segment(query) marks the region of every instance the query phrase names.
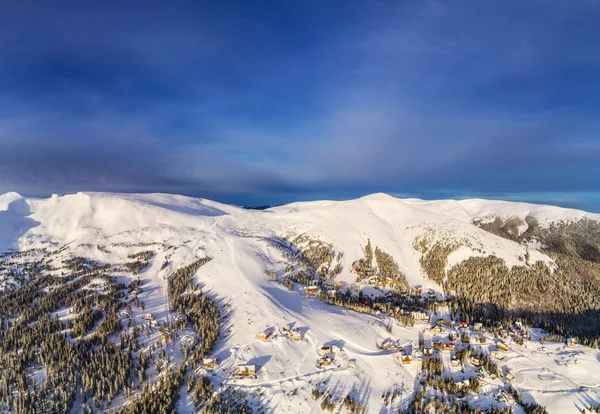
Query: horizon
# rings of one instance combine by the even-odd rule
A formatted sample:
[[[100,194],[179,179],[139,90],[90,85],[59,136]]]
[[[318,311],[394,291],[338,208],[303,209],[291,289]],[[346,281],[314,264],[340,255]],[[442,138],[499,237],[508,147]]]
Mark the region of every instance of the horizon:
[[[78,193],[119,194],[155,194],[176,195],[213,201],[247,209],[262,210],[268,208],[282,206],[295,203],[307,202],[330,201],[338,202],[355,200],[366,197],[379,194],[384,194],[400,200],[407,199],[417,199],[425,201],[456,201],[473,200],[500,201],[531,204],[579,210],[589,213],[600,214],[600,210],[586,209],[585,203],[572,198],[554,203],[548,203],[543,200],[533,198],[531,199],[526,195],[511,194],[497,195],[488,195],[487,197],[462,195],[463,196],[449,197],[418,196],[416,195],[382,192],[375,192],[343,197],[337,197],[309,198],[261,204],[245,204],[210,198],[199,196],[165,192],[121,192],[99,191],[87,191],[83,190],[69,193],[56,193],[41,195],[37,195],[25,194],[13,191],[12,192],[24,198],[39,199],[45,199],[50,198],[56,195],[61,196],[74,195]],[[4,193],[0,193],[0,196],[11,192],[9,191]]]
[[[547,204],[600,213],[600,45],[600,2],[577,0],[568,4],[538,0],[529,2],[507,1],[500,10],[493,2],[468,1],[458,4],[447,1],[397,2],[384,1],[226,2],[107,2],[97,5],[67,0],[58,4],[6,2],[0,22],[0,194],[12,191],[34,197],[82,191],[179,194],[250,207],[321,199],[346,200],[378,192],[428,200],[477,198]]]

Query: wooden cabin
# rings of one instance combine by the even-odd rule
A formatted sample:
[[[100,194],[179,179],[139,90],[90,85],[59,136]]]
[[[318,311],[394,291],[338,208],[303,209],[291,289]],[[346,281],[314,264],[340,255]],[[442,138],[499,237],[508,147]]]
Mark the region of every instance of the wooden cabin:
[[[316,286],[309,286],[305,288],[305,294],[308,295],[312,296],[319,295],[320,293],[320,289]]]
[[[268,329],[258,334],[257,337],[259,340],[266,341],[271,337],[273,333],[272,329]]]
[[[496,344],[496,346],[498,349],[507,352],[505,351],[509,351],[509,345],[502,341],[498,341]]]
[[[206,369],[213,369],[217,367],[217,363],[215,359],[213,358],[204,358],[203,361],[203,367]]]
[[[237,368],[237,374],[244,377],[248,376],[252,376],[256,374],[256,369],[255,365],[247,365],[243,364],[245,365],[239,365]]]

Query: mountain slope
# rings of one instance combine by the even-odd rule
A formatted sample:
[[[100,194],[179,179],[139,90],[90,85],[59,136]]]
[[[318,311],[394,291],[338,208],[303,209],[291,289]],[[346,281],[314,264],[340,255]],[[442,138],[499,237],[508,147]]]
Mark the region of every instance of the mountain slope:
[[[221,338],[211,353],[219,360],[219,368],[209,376],[216,386],[232,385],[242,390],[263,391],[261,402],[267,410],[305,412],[316,409],[322,400],[313,400],[314,391],[327,390],[335,400],[350,395],[374,413],[407,409],[420,374],[418,364],[401,365],[392,353],[377,346],[389,336],[416,349],[426,325],[394,324],[386,330],[389,319],[374,309],[360,314],[361,301],[346,308],[325,303],[333,300],[302,295],[304,285],[295,282],[290,290],[285,283],[309,275],[310,284],[336,280],[351,297],[359,295],[348,287],[377,302],[391,290],[376,285],[385,280],[382,251],[395,263],[388,274],[413,287],[432,288],[439,301],[433,319],[451,316],[452,308],[443,301],[450,290],[457,290],[459,298],[468,299],[460,283],[475,260],[498,260],[497,271],[510,282],[517,276],[502,273],[541,266],[546,272],[545,285],[563,269],[554,251],[542,249],[541,239],[513,239],[484,225],[495,221],[519,220],[515,227],[526,233],[527,218],[534,218],[539,229],[551,228],[557,222],[578,222],[582,219],[600,220],[600,215],[546,206],[481,200],[446,201],[401,200],[380,193],[354,200],[298,203],[256,211],[229,206],[207,200],[164,194],[128,194],[84,193],[41,199],[27,199],[11,193],[0,196],[0,283],[7,292],[16,292],[38,273],[61,277],[70,272],[68,262],[81,257],[103,266],[102,271],[126,286],[138,280],[142,292],[130,300],[129,318],[144,326],[144,314],[149,312],[160,324],[175,325],[179,315],[169,308],[169,283],[175,272],[205,257],[210,259],[191,275],[202,291],[216,299],[224,314]],[[530,379],[527,372],[547,369],[549,362],[531,357],[531,368],[517,377],[520,389],[536,400],[569,411],[574,407],[557,401],[566,395],[541,393],[544,386]],[[600,378],[590,367],[560,371],[558,382],[568,388],[596,387]],[[301,342],[286,340],[281,335],[264,343],[255,336],[264,329],[279,328],[291,322],[304,334]],[[167,347],[172,356],[171,365],[184,361],[183,344],[195,335],[188,324]],[[333,368],[317,369],[318,348],[325,343],[342,348]],[[261,366],[257,379],[234,380],[227,375],[243,362]],[[405,305],[428,312],[435,307],[425,300],[406,299]],[[162,341],[157,331],[143,338],[141,353]],[[591,389],[569,393],[568,401],[583,398],[600,401]],[[376,254],[364,278],[357,267],[361,258],[367,264],[369,245]],[[179,412],[193,411],[193,402],[186,395],[177,402]],[[449,357],[442,357],[457,380],[466,375],[450,366]],[[125,403],[122,395],[104,407],[113,409]],[[52,310],[68,320],[72,307]],[[510,356],[510,365],[519,366],[523,353]],[[492,403],[484,397],[474,405],[489,408]],[[28,253],[1,255],[13,247]],[[387,402],[379,396],[388,392],[398,396]],[[45,270],[30,270],[35,262],[40,260]],[[483,291],[492,282],[482,273]]]

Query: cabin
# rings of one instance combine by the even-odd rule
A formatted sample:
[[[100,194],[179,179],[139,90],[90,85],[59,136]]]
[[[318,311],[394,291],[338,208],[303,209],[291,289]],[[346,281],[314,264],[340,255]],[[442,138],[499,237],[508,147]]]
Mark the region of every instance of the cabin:
[[[460,360],[458,358],[454,357],[452,357],[451,362],[451,366],[454,367],[458,367],[460,364]]]
[[[319,351],[320,354],[324,356],[324,355],[335,354],[340,352],[341,351],[339,347],[335,346],[322,346]]]
[[[258,339],[263,341],[267,341],[272,335],[273,334],[273,330],[272,329],[268,329],[264,331],[259,333],[257,336]]]
[[[410,316],[412,319],[419,320],[424,320],[428,319],[428,315],[424,312],[412,311],[411,313],[410,311]]]
[[[444,345],[444,350],[447,351],[454,351],[455,349],[455,344],[453,342],[449,342]]]
[[[411,354],[402,354],[402,355],[398,357],[404,365],[411,364],[413,360],[413,358]]]
[[[499,360],[502,360],[506,357],[500,352],[496,351],[492,351],[492,356]]]
[[[509,345],[502,341],[500,341],[496,343],[496,347],[500,350],[505,351],[505,352],[509,350]]]
[[[570,347],[574,347],[576,345],[576,341],[575,339],[571,337],[572,338],[567,338],[566,343],[567,346]]]
[[[239,365],[237,368],[237,375],[245,377],[250,376],[252,376],[256,374],[256,369],[255,365],[247,365],[243,364],[245,365]]]
[[[312,296],[319,295],[320,293],[320,289],[316,286],[309,286],[305,288],[305,294],[308,295]]]
[[[479,366],[482,365],[482,361],[478,358],[473,356],[471,356],[470,361],[471,364],[475,366]]]
[[[166,342],[170,341],[172,338],[172,332],[169,330],[167,330],[163,332],[161,336],[162,340],[164,340]]]
[[[435,333],[439,333],[443,332],[443,329],[442,328],[438,326],[433,326],[435,327],[430,328],[430,332]]]
[[[299,341],[303,339],[302,333],[301,332],[298,328],[294,328],[291,333],[291,335],[290,337],[294,340]]]
[[[473,328],[476,331],[481,331],[483,327],[482,323],[476,322],[478,323],[474,323]]]
[[[411,293],[414,295],[421,295],[423,291],[422,286],[418,285],[414,287],[413,286]]]
[[[468,323],[466,322],[459,322],[459,327],[462,328],[466,328],[468,327]]]
[[[329,357],[325,357],[327,356],[320,358],[318,361],[318,365],[321,367],[329,366],[333,364],[333,360]]]
[[[132,298],[133,297],[137,297],[137,291],[133,290],[131,293]]]
[[[327,290],[327,296],[331,297],[335,297],[337,293],[338,292],[334,289],[331,289]]]
[[[153,321],[153,315],[150,313],[146,313],[144,316],[144,320]]]
[[[433,347],[430,345],[424,345],[423,350],[423,354],[427,356],[431,356],[433,353]]]
[[[392,347],[393,343],[393,341],[391,338],[387,338],[380,344],[380,348],[383,350],[386,350]]]
[[[203,361],[203,367],[206,369],[213,369],[217,367],[217,364],[216,359],[212,358],[204,358]]]

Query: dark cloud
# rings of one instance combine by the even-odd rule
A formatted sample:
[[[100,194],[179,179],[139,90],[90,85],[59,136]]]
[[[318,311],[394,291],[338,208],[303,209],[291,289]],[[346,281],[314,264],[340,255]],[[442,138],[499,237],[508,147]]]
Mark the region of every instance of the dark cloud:
[[[252,2],[191,3],[113,2],[6,3],[0,21],[0,192],[14,190],[33,195],[86,190],[175,192],[239,203],[270,203],[315,197],[342,198],[377,191],[400,192],[411,195],[512,194],[545,195],[546,201],[564,203],[565,193],[579,194],[577,204],[600,210],[592,194],[600,192],[600,136],[600,58],[599,3],[581,0],[567,4],[542,1],[504,3],[501,9],[485,2],[306,2],[262,3]],[[591,204],[580,201],[587,193]]]

